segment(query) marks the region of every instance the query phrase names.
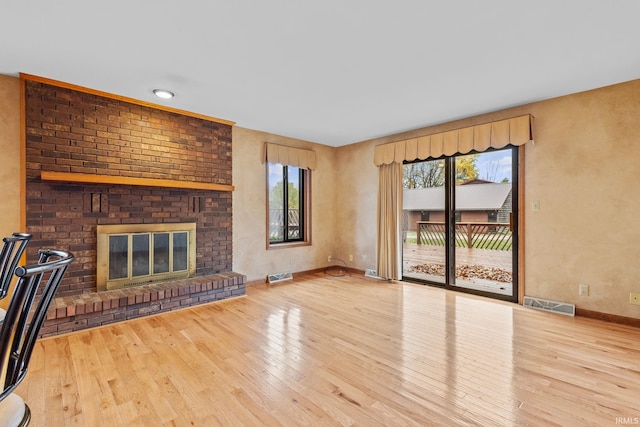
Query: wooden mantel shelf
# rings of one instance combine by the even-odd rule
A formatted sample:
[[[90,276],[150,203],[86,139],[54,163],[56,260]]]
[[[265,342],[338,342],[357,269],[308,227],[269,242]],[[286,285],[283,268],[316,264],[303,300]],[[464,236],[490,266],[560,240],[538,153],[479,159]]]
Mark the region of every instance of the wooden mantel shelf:
[[[204,190],[223,191],[231,192],[235,189],[232,185],[187,181],[159,179],[141,178],[118,176],[76,173],[71,173],[47,171],[41,171],[41,179],[45,181],[61,181],[83,183],[106,184],[143,186]]]

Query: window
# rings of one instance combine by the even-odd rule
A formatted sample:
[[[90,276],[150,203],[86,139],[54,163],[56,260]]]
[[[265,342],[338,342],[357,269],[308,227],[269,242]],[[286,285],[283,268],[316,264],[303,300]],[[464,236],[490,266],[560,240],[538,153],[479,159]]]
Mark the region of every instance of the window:
[[[310,171],[299,167],[268,163],[268,246],[289,243],[309,243],[309,181]]]

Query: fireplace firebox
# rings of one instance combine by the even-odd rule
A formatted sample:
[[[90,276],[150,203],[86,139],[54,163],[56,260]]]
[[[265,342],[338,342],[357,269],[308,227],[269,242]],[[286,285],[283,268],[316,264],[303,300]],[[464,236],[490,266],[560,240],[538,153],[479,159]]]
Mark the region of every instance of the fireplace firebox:
[[[158,223],[154,224],[133,224],[101,225],[97,226],[97,291],[116,289],[175,279],[194,277],[196,270],[196,223]]]

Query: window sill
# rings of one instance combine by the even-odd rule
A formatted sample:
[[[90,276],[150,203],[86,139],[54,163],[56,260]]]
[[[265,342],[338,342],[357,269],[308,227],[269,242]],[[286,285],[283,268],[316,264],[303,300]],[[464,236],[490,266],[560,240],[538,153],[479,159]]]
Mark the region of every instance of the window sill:
[[[287,248],[298,247],[307,246],[311,246],[311,242],[309,241],[302,241],[298,242],[294,242],[276,243],[272,243],[268,242],[267,245],[267,250],[283,249]]]

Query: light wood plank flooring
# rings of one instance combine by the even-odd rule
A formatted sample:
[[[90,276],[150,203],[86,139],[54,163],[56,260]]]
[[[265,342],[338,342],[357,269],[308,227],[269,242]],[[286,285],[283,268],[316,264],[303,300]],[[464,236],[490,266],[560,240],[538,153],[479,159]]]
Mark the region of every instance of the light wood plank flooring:
[[[498,426],[614,426],[640,418],[640,329],[597,321],[541,312],[515,305],[413,284],[395,283],[360,277],[325,277],[321,274],[274,285],[249,288],[245,297],[38,341],[27,377],[17,391],[32,408],[32,426],[282,426],[325,425],[394,426],[463,425]]]

